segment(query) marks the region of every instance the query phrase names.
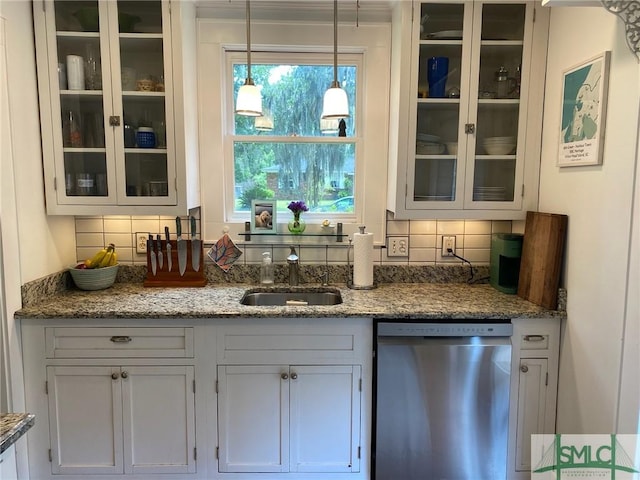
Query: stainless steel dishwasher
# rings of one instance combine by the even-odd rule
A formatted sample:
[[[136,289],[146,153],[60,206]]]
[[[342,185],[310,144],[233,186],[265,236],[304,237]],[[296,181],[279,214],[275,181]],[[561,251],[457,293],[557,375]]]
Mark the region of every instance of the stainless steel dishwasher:
[[[375,361],[375,436],[373,446],[375,480],[506,480],[512,324],[482,322],[438,323],[378,322]]]

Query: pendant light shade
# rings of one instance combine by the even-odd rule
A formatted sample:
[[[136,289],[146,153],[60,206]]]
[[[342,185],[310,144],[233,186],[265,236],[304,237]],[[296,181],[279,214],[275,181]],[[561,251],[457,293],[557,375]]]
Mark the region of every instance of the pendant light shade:
[[[262,99],[260,90],[254,83],[251,74],[251,48],[250,25],[250,0],[246,0],[246,26],[247,48],[247,76],[244,85],[239,89],[236,101],[236,108],[235,113],[239,115],[258,117],[262,115]]]
[[[320,121],[320,130],[322,134],[334,134],[338,133],[339,129],[339,120],[331,118],[322,118]]]
[[[324,95],[323,108],[321,119],[340,119],[349,117],[349,111],[347,93],[341,88],[337,78],[337,19],[337,0],[334,0],[334,77],[331,85]]]
[[[256,130],[261,131],[272,131],[274,127],[274,121],[273,116],[270,111],[270,110],[265,108],[262,116],[255,117],[254,126]]]

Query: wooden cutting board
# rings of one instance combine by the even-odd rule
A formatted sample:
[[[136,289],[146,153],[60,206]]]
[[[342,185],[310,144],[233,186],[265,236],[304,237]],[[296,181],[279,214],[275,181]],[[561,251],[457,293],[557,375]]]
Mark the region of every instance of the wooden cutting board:
[[[517,294],[521,297],[549,309],[557,309],[557,296],[561,270],[568,217],[564,215],[527,211]]]

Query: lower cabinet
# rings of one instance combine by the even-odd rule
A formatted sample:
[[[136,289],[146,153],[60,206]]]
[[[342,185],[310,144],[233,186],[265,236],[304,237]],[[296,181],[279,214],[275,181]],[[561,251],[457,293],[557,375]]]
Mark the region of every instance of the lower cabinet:
[[[319,473],[340,472],[358,472],[360,468],[361,365],[220,365],[218,373],[219,472],[315,472]]]
[[[47,371],[47,383],[52,472],[56,474],[140,474],[195,473],[194,371],[193,366],[48,366]]]

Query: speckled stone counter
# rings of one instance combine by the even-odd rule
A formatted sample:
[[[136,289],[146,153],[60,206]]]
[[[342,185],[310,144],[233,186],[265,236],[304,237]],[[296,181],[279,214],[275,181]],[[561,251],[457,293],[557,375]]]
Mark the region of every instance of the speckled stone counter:
[[[18,440],[35,422],[35,415],[24,413],[2,413],[0,416],[0,455]]]
[[[189,319],[193,318],[264,317],[355,317],[417,319],[539,318],[564,316],[564,312],[546,309],[524,300],[517,296],[504,294],[485,284],[470,285],[463,283],[422,283],[382,284],[371,290],[352,290],[339,283],[330,288],[339,288],[343,300],[342,304],[330,306],[244,306],[239,302],[246,289],[261,289],[256,284],[210,284],[201,288],[145,288],[139,283],[117,283],[108,289],[90,292],[69,290],[15,312],[17,318],[130,318],[134,319],[153,318]],[[299,288],[305,290],[327,288],[309,284]],[[290,289],[289,285],[277,285],[273,287]]]

